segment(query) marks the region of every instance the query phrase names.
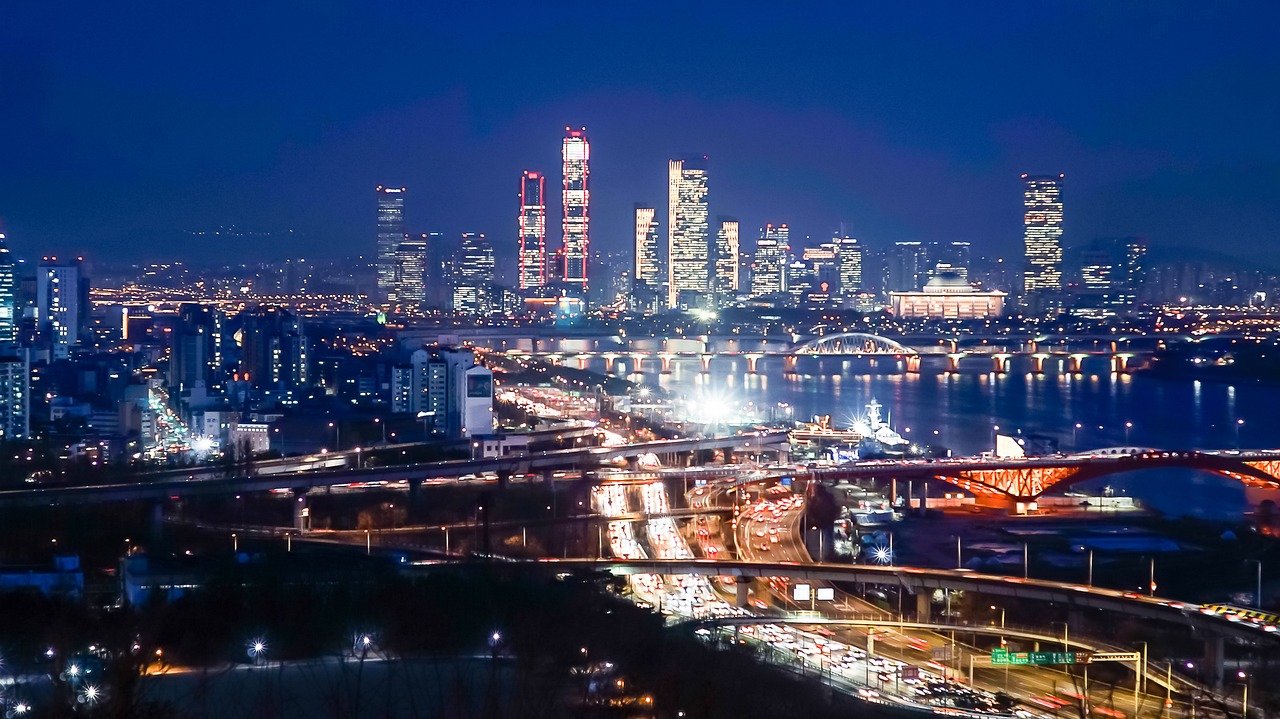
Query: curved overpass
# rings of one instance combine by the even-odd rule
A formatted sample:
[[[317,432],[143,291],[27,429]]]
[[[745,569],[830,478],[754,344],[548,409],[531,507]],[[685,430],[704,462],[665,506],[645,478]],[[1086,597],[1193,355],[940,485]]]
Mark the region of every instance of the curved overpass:
[[[759,578],[779,576],[815,581],[852,582],[898,586],[916,593],[938,589],[972,591],[977,593],[1064,604],[1073,609],[1091,608],[1121,613],[1136,617],[1185,625],[1214,635],[1230,637],[1250,642],[1280,642],[1280,631],[1268,631],[1259,626],[1230,621],[1221,616],[1202,613],[1199,605],[1117,590],[1051,581],[986,574],[963,570],[833,564],[800,564],[789,562],[750,562],[734,560],[644,560],[542,559],[537,562],[555,567],[603,569],[619,574],[686,574]]]

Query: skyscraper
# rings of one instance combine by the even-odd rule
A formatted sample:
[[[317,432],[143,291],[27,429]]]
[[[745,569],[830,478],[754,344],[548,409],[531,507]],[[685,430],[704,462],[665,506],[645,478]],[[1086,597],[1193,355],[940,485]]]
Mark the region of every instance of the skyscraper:
[[[886,272],[887,278],[886,287],[887,291],[918,291],[928,279],[928,268],[927,248],[919,241],[900,241],[893,244],[886,259]]]
[[[658,253],[658,222],[656,218],[656,208],[636,205],[634,209],[634,234],[635,244],[633,277],[635,285],[643,285],[656,290],[661,280]]]
[[[668,307],[677,307],[681,293],[705,294],[709,289],[708,244],[708,174],[702,157],[702,161],[679,159],[669,161],[668,214]]]
[[[15,264],[6,242],[4,233],[0,233],[0,342],[15,342],[17,338],[17,314]]]
[[[302,323],[296,315],[289,311],[278,307],[259,307],[242,313],[240,370],[244,379],[257,388],[288,391],[302,388],[310,383],[310,360],[308,343]]]
[[[421,235],[415,238],[406,235],[396,246],[394,257],[394,280],[388,300],[405,308],[418,308],[426,300],[426,275],[428,263],[428,245],[426,237]]]
[[[737,294],[739,287],[738,267],[737,266],[739,250],[739,220],[731,217],[719,217],[713,265],[714,273],[714,290],[718,304],[722,303]]]
[[[68,358],[70,347],[80,344],[80,334],[83,322],[87,319],[88,287],[82,272],[81,259],[59,262],[56,257],[45,257],[39,265],[36,277],[37,304],[36,309],[38,331],[42,342],[50,347],[54,359]]]
[[[405,238],[404,203],[406,188],[402,187],[395,188],[380,185],[376,187],[377,203],[377,230],[376,261],[378,302],[389,301],[394,291],[395,277],[395,254],[398,244]]]
[[[1024,173],[1021,177],[1024,187],[1024,245],[1026,266],[1023,285],[1024,293],[1029,296],[1045,291],[1057,291],[1062,289],[1062,258],[1063,204],[1061,198],[1061,182],[1065,175],[1031,175]]]
[[[752,267],[751,295],[761,297],[786,292],[788,288],[789,240],[789,227],[785,224],[775,226],[771,224],[763,228],[757,241]]]
[[[14,343],[0,343],[0,441],[20,440],[29,437],[30,401],[30,373],[29,350],[18,346]]]
[[[519,236],[518,287],[522,290],[540,287],[546,284],[546,221],[545,176],[537,171],[527,170],[522,173],[520,189],[520,213],[518,219]]]
[[[562,204],[562,223],[563,283],[579,286],[585,295],[588,284],[589,241],[589,161],[590,149],[585,127],[577,129],[566,127],[566,135],[562,143],[563,179]]]
[[[860,291],[863,285],[863,253],[857,239],[849,236],[843,236],[832,239],[836,249],[839,292],[842,299],[850,300]]]
[[[189,391],[200,382],[210,391],[221,382],[222,357],[221,353],[223,320],[221,311],[215,306],[192,303],[182,303],[179,308],[178,317],[171,334],[171,346],[167,380],[167,384],[175,397],[182,392]]]
[[[483,233],[463,232],[461,238],[461,242],[456,263],[453,297],[453,309],[457,312],[474,316],[485,316],[491,313],[493,306],[491,294],[495,271],[495,259],[492,245]]]

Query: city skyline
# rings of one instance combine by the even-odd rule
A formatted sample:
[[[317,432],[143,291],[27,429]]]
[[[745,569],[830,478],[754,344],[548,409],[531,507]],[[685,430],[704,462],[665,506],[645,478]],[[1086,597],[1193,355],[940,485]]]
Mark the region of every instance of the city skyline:
[[[771,67],[745,59],[715,39],[692,43],[690,73],[675,74],[669,58],[647,67],[605,37],[618,14],[586,12],[574,41],[588,71],[553,90],[501,81],[466,99],[457,88],[506,61],[510,51],[459,53],[483,59],[470,68],[447,62],[434,72],[407,74],[422,56],[406,49],[378,59],[352,49],[305,67],[272,42],[254,60],[292,68],[302,82],[292,90],[266,78],[245,83],[238,59],[208,49],[205,38],[149,33],[125,54],[96,52],[100,39],[129,17],[90,10],[65,28],[72,41],[47,44],[33,30],[46,20],[35,8],[12,13],[16,42],[1,63],[18,81],[1,90],[6,106],[27,108],[4,118],[0,144],[13,170],[0,179],[0,221],[18,255],[91,250],[88,237],[115,257],[171,247],[183,231],[228,224],[296,234],[271,247],[238,240],[229,247],[189,242],[181,259],[201,260],[234,252],[247,256],[340,256],[367,237],[368,206],[357,201],[363,189],[384,181],[411,188],[408,231],[484,231],[501,251],[510,245],[510,178],[526,167],[554,168],[560,160],[553,133],[567,124],[589,127],[598,150],[593,167],[593,245],[612,252],[627,247],[633,202],[660,196],[663,160],[693,152],[712,158],[717,212],[733,213],[748,228],[786,220],[799,236],[826,237],[841,221],[865,243],[968,240],[979,252],[1012,255],[1021,243],[1020,205],[1010,189],[1023,171],[1070,174],[1072,208],[1063,239],[1073,244],[1101,236],[1147,235],[1155,248],[1209,245],[1274,262],[1276,144],[1260,129],[1274,125],[1280,112],[1274,100],[1252,91],[1254,81],[1280,66],[1271,45],[1237,37],[1269,23],[1240,21],[1240,10],[1110,8],[1100,4],[1033,16],[940,10],[920,25],[908,10],[819,10],[803,24],[781,17],[770,37],[784,60]],[[716,11],[712,7],[682,16],[631,18],[654,39],[656,49],[675,48]],[[412,13],[394,23],[376,9],[339,12],[355,31],[413,32],[423,19]],[[115,113],[93,123],[32,123],[70,106],[96,106],[105,92],[115,98]],[[1031,92],[1030,67],[1019,62],[1031,49],[1060,43],[1085,50],[1037,56],[1055,92]],[[346,31],[332,16],[296,17],[323,37]],[[991,103],[950,103],[948,113],[935,113],[936,100],[994,90]],[[136,76],[139,88],[122,96],[110,91],[110,70]],[[971,46],[935,37],[948,23],[986,41]],[[54,186],[79,197],[76,213],[55,213]],[[530,40],[561,48],[566,41],[534,21]],[[430,32],[456,32],[481,21],[463,12]],[[954,70],[945,82],[917,70],[942,61]],[[286,19],[269,13],[248,35],[261,36]],[[521,10],[498,22],[526,27]],[[227,101],[214,112],[201,112],[213,96]],[[896,28],[899,46],[889,53],[884,40]],[[558,192],[551,195],[547,212],[560,214]],[[836,28],[858,41],[833,43]],[[320,96],[318,69],[331,70]],[[467,172],[435,173],[437,167],[467,167]],[[109,54],[100,69],[84,61]],[[1215,53],[1228,36],[1233,53]],[[376,84],[356,83],[377,69]],[[187,72],[209,79],[192,84]]]

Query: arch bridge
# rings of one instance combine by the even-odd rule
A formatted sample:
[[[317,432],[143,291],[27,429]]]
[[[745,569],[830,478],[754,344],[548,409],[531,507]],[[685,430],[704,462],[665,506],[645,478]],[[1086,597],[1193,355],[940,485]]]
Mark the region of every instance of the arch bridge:
[[[894,340],[880,336],[866,333],[841,333],[813,338],[796,347],[791,351],[792,355],[823,355],[846,356],[885,355],[901,357],[918,355],[918,351]]]
[[[1204,471],[1239,482],[1250,487],[1280,489],[1280,449],[1237,452],[1191,451],[1163,451],[1134,448],[1115,448],[1085,455],[1015,459],[992,458],[899,462],[890,464],[871,462],[814,470],[811,476],[817,480],[830,480],[868,478],[941,480],[973,494],[981,506],[1008,508],[1019,502],[1031,503],[1050,490],[1064,490],[1080,483],[1117,474],[1154,469],[1180,469]]]

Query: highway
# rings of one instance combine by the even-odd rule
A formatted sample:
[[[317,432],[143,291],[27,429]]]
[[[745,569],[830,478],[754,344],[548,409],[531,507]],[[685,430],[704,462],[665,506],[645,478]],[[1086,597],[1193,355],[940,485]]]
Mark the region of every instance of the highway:
[[[39,485],[0,491],[0,508],[98,502],[129,501],[278,490],[306,491],[311,489],[363,483],[392,482],[416,483],[431,480],[471,477],[525,477],[555,470],[594,470],[647,454],[670,455],[717,449],[768,451],[786,445],[787,433],[776,432],[701,439],[682,439],[630,444],[625,446],[574,448],[487,459],[430,462],[380,467],[327,467],[310,471],[256,473],[245,476],[227,476],[224,468],[195,468],[178,477],[82,486]]]

